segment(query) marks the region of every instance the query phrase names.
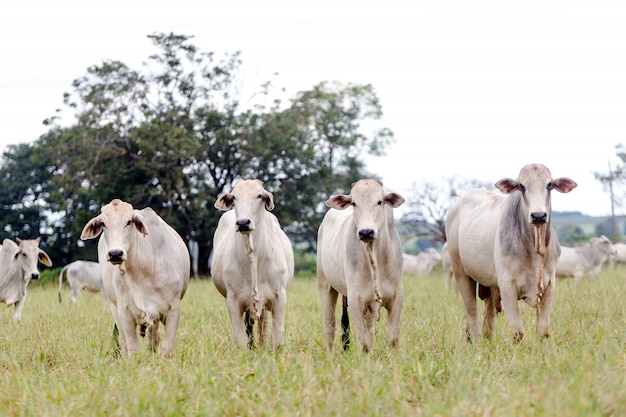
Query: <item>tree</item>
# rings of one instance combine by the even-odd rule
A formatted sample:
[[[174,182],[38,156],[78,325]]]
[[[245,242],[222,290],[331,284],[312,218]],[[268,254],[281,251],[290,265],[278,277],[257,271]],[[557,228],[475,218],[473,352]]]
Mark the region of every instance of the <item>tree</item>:
[[[438,184],[431,181],[424,181],[420,184],[414,183],[412,192],[407,198],[407,205],[409,209],[399,221],[403,235],[414,236],[434,242],[445,242],[445,217],[447,212],[463,193],[475,188],[491,186],[476,180],[466,180],[458,176],[443,179],[443,182]]]
[[[73,126],[61,128],[54,117],[49,119],[50,131],[32,145],[32,153],[46,155],[46,162],[39,169],[47,175],[46,209],[65,220],[63,234],[70,243],[67,251],[78,250],[78,238],[83,225],[113,198],[121,198],[139,208],[151,206],[189,242],[198,243],[198,273],[206,275],[213,234],[220,214],[212,207],[217,196],[239,178],[254,177],[262,180],[269,191],[276,192],[276,213],[294,241],[313,242],[324,210],[323,203],[332,191],[349,189],[350,183],[366,175],[360,157],[365,153],[379,154],[394,139],[390,130],[379,126],[369,134],[363,133],[364,125],[373,125],[382,117],[382,108],[372,86],[346,85],[321,83],[309,91],[300,92],[285,108],[278,100],[269,107],[261,104],[244,108],[235,87],[241,62],[237,52],[217,60],[214,54],[201,52],[190,43],[190,37],[171,34],[154,34],[149,37],[159,52],[149,57],[143,71],[135,70],[118,61],[106,61],[88,68],[87,74],[73,82],[73,91],[64,95],[64,104],[76,113]],[[260,96],[269,95],[272,86],[269,82],[259,86]]]

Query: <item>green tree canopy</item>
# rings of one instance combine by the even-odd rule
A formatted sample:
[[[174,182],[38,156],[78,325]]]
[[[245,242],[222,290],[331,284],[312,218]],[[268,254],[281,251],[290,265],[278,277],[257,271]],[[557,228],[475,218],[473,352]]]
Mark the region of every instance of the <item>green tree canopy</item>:
[[[48,119],[50,130],[33,144],[9,148],[2,167],[3,181],[11,182],[18,169],[33,173],[12,183],[13,195],[7,194],[2,210],[26,209],[28,198],[37,202],[29,228],[39,221],[39,230],[51,231],[42,226],[48,220],[35,218],[48,210],[59,226],[51,239],[65,254],[66,262],[80,256],[81,245],[78,241],[83,225],[113,198],[120,198],[139,208],[151,206],[188,241],[196,241],[199,247],[198,272],[205,275],[215,229],[220,213],[212,207],[216,197],[238,178],[259,178],[275,196],[275,212],[294,241],[313,243],[324,211],[323,203],[332,192],[347,190],[352,182],[366,175],[361,157],[366,153],[380,155],[393,140],[392,131],[378,125],[382,116],[382,107],[371,85],[347,85],[322,83],[298,94],[286,104],[276,101],[269,106],[244,107],[236,89],[241,64],[240,53],[227,54],[218,59],[214,53],[202,52],[190,43],[191,37],[172,34],[149,35],[158,52],[150,57],[141,70],[135,70],[118,61],[106,61],[88,68],[86,75],[72,82],[73,91],[64,95],[64,104],[75,113],[75,123],[68,127],[58,126],[55,118]],[[23,222],[9,216],[2,226],[12,230]],[[272,86],[269,82],[259,86],[259,92],[269,97]]]

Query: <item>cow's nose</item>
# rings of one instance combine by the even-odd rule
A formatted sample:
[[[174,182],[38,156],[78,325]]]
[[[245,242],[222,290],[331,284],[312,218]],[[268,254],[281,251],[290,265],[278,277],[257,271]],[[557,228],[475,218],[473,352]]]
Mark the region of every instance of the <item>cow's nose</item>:
[[[373,229],[363,229],[359,230],[359,236],[360,240],[365,241],[370,241],[374,239],[375,238],[375,234]]]
[[[39,279],[40,274],[38,273],[32,273],[31,275],[31,279]]]
[[[237,228],[239,232],[245,232],[250,231],[250,226],[251,222],[250,219],[238,219],[236,222]]]
[[[123,259],[123,250],[115,249],[117,250],[110,250],[108,254],[109,261],[113,264],[118,264],[122,263]]]
[[[532,224],[542,224],[546,223],[547,219],[547,213],[545,212],[534,212],[532,213],[531,214],[531,218]]]

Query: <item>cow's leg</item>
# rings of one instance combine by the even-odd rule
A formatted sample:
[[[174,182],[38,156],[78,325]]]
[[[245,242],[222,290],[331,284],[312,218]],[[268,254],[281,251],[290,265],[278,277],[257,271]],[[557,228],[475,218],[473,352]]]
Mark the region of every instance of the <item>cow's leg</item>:
[[[375,324],[380,314],[381,305],[375,301],[370,302],[362,305],[363,310],[362,319],[362,326],[363,332],[361,336],[361,342],[362,342],[364,351],[368,353],[372,351],[374,343],[374,336]],[[357,338],[358,336],[358,330],[357,332]]]
[[[164,323],[164,332],[160,353],[162,357],[171,357],[174,355],[176,334],[179,326],[180,314],[180,303],[172,303],[172,307],[168,313]]]
[[[464,302],[466,323],[466,332],[468,341],[478,341],[480,337],[479,333],[478,314],[478,307],[476,297],[476,281],[464,274],[458,274],[455,270],[455,276],[458,290],[461,295]]]
[[[22,309],[23,309],[27,293],[25,292],[22,298],[15,303],[14,306],[14,313],[12,318],[14,322],[20,322],[21,320]]]
[[[323,279],[318,277],[319,287],[323,317],[323,333],[324,333],[327,350],[330,353],[332,349],[335,336],[335,327],[336,323],[335,314],[338,296],[338,292],[327,283],[325,283]]]
[[[478,284],[478,290],[479,298],[484,301],[484,310],[482,332],[482,336],[488,339],[491,339],[495,327],[496,311],[496,303],[500,303],[500,296],[497,288],[491,288]]]
[[[124,310],[120,311],[118,308],[118,315],[120,331],[120,346],[122,343],[122,334],[125,341],[126,349],[121,346],[122,352],[128,356],[139,351],[139,342],[136,329],[136,323],[133,316],[128,311]]]
[[[151,351],[156,353],[158,350],[160,342],[159,329],[159,322],[157,321],[152,325],[147,327],[148,343]]]
[[[379,306],[373,299],[369,302],[363,302],[358,294],[352,293],[348,295],[348,307],[349,315],[352,319],[352,323],[356,336],[357,340],[362,346],[365,352],[369,352],[372,350],[374,337],[373,338],[374,323],[379,312]]]
[[[574,274],[574,284],[577,285],[581,282],[584,275],[585,274],[581,271],[576,271]]]
[[[537,322],[536,329],[539,336],[544,337],[550,337],[550,320],[551,308],[555,286],[553,279],[546,287],[543,292],[542,300],[537,306],[537,310],[536,314]]]
[[[262,306],[262,309],[259,321],[259,346],[266,346],[270,343],[271,333],[271,328],[270,323],[271,315],[270,311],[266,306]]]
[[[232,292],[229,292],[227,296],[226,302],[232,328],[233,342],[237,347],[246,348],[248,345],[248,337],[246,331],[246,326],[244,320],[244,311],[240,302]]]
[[[512,338],[514,343],[518,343],[523,339],[525,332],[524,326],[521,318],[519,312],[517,290],[509,280],[503,279],[499,286],[500,290],[503,309],[508,322],[512,330]]]
[[[126,354],[127,350],[126,345],[126,340],[123,332],[120,328],[118,315],[117,312],[117,307],[113,304],[109,304],[112,314],[114,321],[114,328],[112,334],[113,342],[114,356],[118,357]]]
[[[272,331],[273,347],[278,348],[282,346],[284,341],[284,336],[285,316],[286,312],[287,298],[286,289],[280,290],[280,294],[274,302],[272,310]]]
[[[403,289],[401,285],[400,287],[396,292],[394,298],[389,302],[387,307],[388,313],[388,322],[387,341],[390,346],[396,346],[398,342],[400,330],[400,317],[402,309],[403,303]]]
[[[484,300],[484,312],[482,332],[482,336],[488,339],[492,339],[493,332],[495,327],[496,311],[494,303],[494,299],[493,295],[491,295]]]
[[[78,299],[81,288],[79,284],[72,281],[70,281],[71,291],[69,296],[69,300],[74,303],[76,303]]]

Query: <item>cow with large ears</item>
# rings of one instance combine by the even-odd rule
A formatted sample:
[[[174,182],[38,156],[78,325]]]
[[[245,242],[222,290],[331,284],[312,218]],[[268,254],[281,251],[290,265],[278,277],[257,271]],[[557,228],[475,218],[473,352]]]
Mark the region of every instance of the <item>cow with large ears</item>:
[[[381,305],[388,310],[388,321],[387,342],[392,346],[397,344],[400,330],[400,318],[403,302],[402,268],[403,260],[400,240],[394,221],[393,210],[405,202],[404,198],[398,194],[385,192],[381,182],[373,179],[361,179],[352,185],[349,195],[341,194],[331,196],[325,203],[330,209],[325,215],[318,232],[317,267],[318,282],[324,319],[323,326],[327,350],[331,352],[335,335],[335,313],[338,295],[342,293],[344,310],[342,319],[344,350],[349,346],[349,316],[352,317],[357,338],[366,352],[372,351],[374,340],[374,322],[379,318]]]
[[[445,227],[449,254],[458,289],[464,301],[467,326],[467,336],[471,341],[480,338],[476,294],[485,301],[482,332],[482,337],[491,338],[494,331],[496,312],[503,309],[512,331],[512,339],[516,343],[522,340],[525,330],[518,308],[518,300],[523,300],[536,310],[536,330],[541,337],[548,337],[550,333],[550,312],[554,295],[556,266],[560,255],[560,247],[557,236],[551,225],[551,190],[566,194],[578,186],[573,180],[563,177],[554,179],[546,166],[541,164],[529,164],[522,168],[517,179],[504,178],[494,184],[501,193],[485,189],[477,189],[464,194],[447,213]]]
[[[270,211],[275,207],[272,193],[264,189],[262,182],[255,179],[246,179],[236,183],[232,191],[221,193],[214,204],[215,208],[226,212],[221,216],[214,237],[214,250],[211,268],[213,282],[220,293],[225,297],[232,328],[233,341],[236,346],[254,348],[254,326],[257,321],[260,345],[268,345],[270,341],[270,314],[272,323],[271,328],[271,342],[274,347],[282,347],[287,298],[287,288],[293,277],[294,271],[294,258],[292,246],[287,236],[281,228],[278,219]]]
[[[146,328],[152,350],[157,351],[160,345],[159,322],[164,325],[164,335],[161,350],[161,356],[172,356],[174,352],[175,337],[179,323],[181,300],[187,288],[190,276],[190,257],[186,246],[179,234],[150,208],[135,210],[132,205],[116,198],[102,208],[100,215],[93,218],[85,225],[80,239],[92,239],[100,236],[98,244],[98,257],[101,268],[104,292],[109,302],[116,326],[119,330],[119,346],[122,354],[129,355],[139,350],[137,328]]]
[[[0,247],[0,300],[8,306],[14,305],[13,321],[18,322],[21,320],[21,316],[27,293],[26,289],[28,284],[31,279],[38,279],[40,274],[37,268],[38,262],[49,267],[53,266],[49,256],[43,250],[39,248],[40,238],[34,239],[24,239],[16,238],[17,244],[9,239],[5,239]]]

